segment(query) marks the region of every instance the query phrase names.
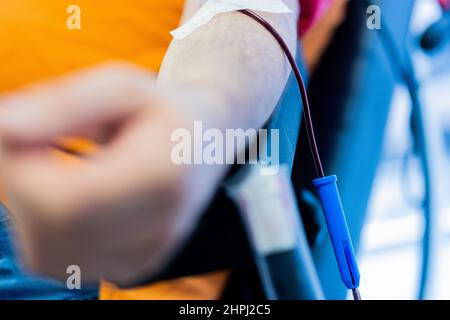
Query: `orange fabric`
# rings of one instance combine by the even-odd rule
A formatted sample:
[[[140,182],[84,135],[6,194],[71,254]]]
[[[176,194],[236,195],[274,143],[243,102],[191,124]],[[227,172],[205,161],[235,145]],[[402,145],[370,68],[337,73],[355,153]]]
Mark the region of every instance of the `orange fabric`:
[[[126,1],[120,0],[57,0],[0,0],[0,57],[2,64],[0,71],[0,92],[15,89],[32,82],[110,60],[126,60],[146,67],[154,71],[158,70],[171,38],[169,31],[177,27],[183,8],[183,0],[130,0]],[[81,30],[69,30],[65,24],[70,15],[66,12],[67,8],[76,2],[81,11]]]
[[[70,30],[65,23],[71,15],[66,11],[74,2],[70,0],[0,0],[0,59],[2,63],[0,70],[0,94],[11,91],[38,81],[57,76],[76,70],[109,61],[120,60],[135,63],[157,73],[171,39],[169,32],[178,26],[184,5],[184,0],[167,0],[163,1],[153,0],[79,0],[75,2],[80,9],[81,30]],[[78,140],[74,145],[64,145],[65,148],[83,153],[93,151],[92,143]],[[0,184],[0,200],[6,201],[4,194]]]
[[[120,290],[115,286],[109,283],[104,282],[100,291],[100,300],[163,300],[210,300],[219,299],[222,291],[228,278],[229,272],[219,272],[198,276],[194,276],[156,283],[150,286],[128,290]]]
[[[118,60],[134,63],[157,72],[171,39],[169,32],[177,27],[183,10],[184,0],[55,0],[0,0],[0,58],[2,62],[0,70],[0,94],[9,92],[32,83],[104,62]],[[192,299],[217,299],[224,284],[228,273],[218,273],[210,275],[181,279],[132,290],[121,290],[111,284],[102,284],[101,289],[101,299],[175,299],[179,298]],[[62,145],[71,152],[90,153],[95,152],[96,146],[86,140],[64,140]],[[65,25],[69,15],[66,8],[75,3],[81,10],[81,30],[71,30]],[[62,156],[58,150],[61,157],[70,162],[73,157],[68,155]]]

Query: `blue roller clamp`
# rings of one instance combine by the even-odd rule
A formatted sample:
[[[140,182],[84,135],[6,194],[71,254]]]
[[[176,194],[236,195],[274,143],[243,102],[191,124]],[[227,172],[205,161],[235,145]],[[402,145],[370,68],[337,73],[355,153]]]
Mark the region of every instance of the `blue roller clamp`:
[[[313,182],[318,191],[324,213],[330,236],[342,279],[347,288],[351,290],[359,288],[360,276],[357,264],[354,251],[347,224],[337,185],[337,176],[328,176],[317,179]]]

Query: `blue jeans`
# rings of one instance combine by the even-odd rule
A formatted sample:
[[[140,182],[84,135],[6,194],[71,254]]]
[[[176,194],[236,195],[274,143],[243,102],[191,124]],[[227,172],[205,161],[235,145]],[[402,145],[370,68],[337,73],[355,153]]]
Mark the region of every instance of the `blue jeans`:
[[[95,299],[98,295],[97,290],[70,290],[66,288],[65,284],[54,280],[34,277],[23,271],[17,262],[11,240],[15,229],[11,226],[9,218],[4,207],[0,203],[0,300],[67,300],[90,299]]]

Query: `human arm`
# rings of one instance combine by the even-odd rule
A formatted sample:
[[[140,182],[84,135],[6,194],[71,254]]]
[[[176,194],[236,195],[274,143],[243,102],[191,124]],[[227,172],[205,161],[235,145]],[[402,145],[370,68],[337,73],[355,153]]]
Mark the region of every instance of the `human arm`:
[[[76,264],[81,267],[83,280],[94,281],[102,277],[121,284],[129,283],[160,270],[193,228],[200,212],[207,203],[226,171],[227,166],[175,166],[170,159],[171,133],[178,128],[192,129],[193,120],[201,120],[206,127],[222,130],[237,128],[259,128],[268,118],[280,96],[289,74],[288,64],[274,39],[256,23],[239,13],[228,13],[220,16],[185,40],[172,43],[156,84],[146,72],[126,66],[94,69],[38,85],[3,98],[0,104],[8,110],[0,118],[0,135],[2,143],[1,171],[18,227],[21,251],[25,261],[33,270],[63,279],[68,265]],[[100,139],[101,152],[73,165],[60,164],[48,150],[61,135],[90,135],[94,131],[108,132],[108,139]],[[265,14],[266,18],[283,34],[294,51],[296,40],[296,15],[277,15]]]

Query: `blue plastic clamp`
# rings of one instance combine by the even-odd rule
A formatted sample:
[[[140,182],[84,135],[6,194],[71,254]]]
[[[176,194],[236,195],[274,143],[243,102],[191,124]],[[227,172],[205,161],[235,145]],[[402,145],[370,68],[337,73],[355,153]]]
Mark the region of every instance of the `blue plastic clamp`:
[[[356,260],[354,251],[344,212],[337,185],[337,176],[329,176],[317,179],[313,182],[318,191],[334,251],[339,268],[342,280],[348,289],[355,289],[359,287],[360,279],[360,275]]]

